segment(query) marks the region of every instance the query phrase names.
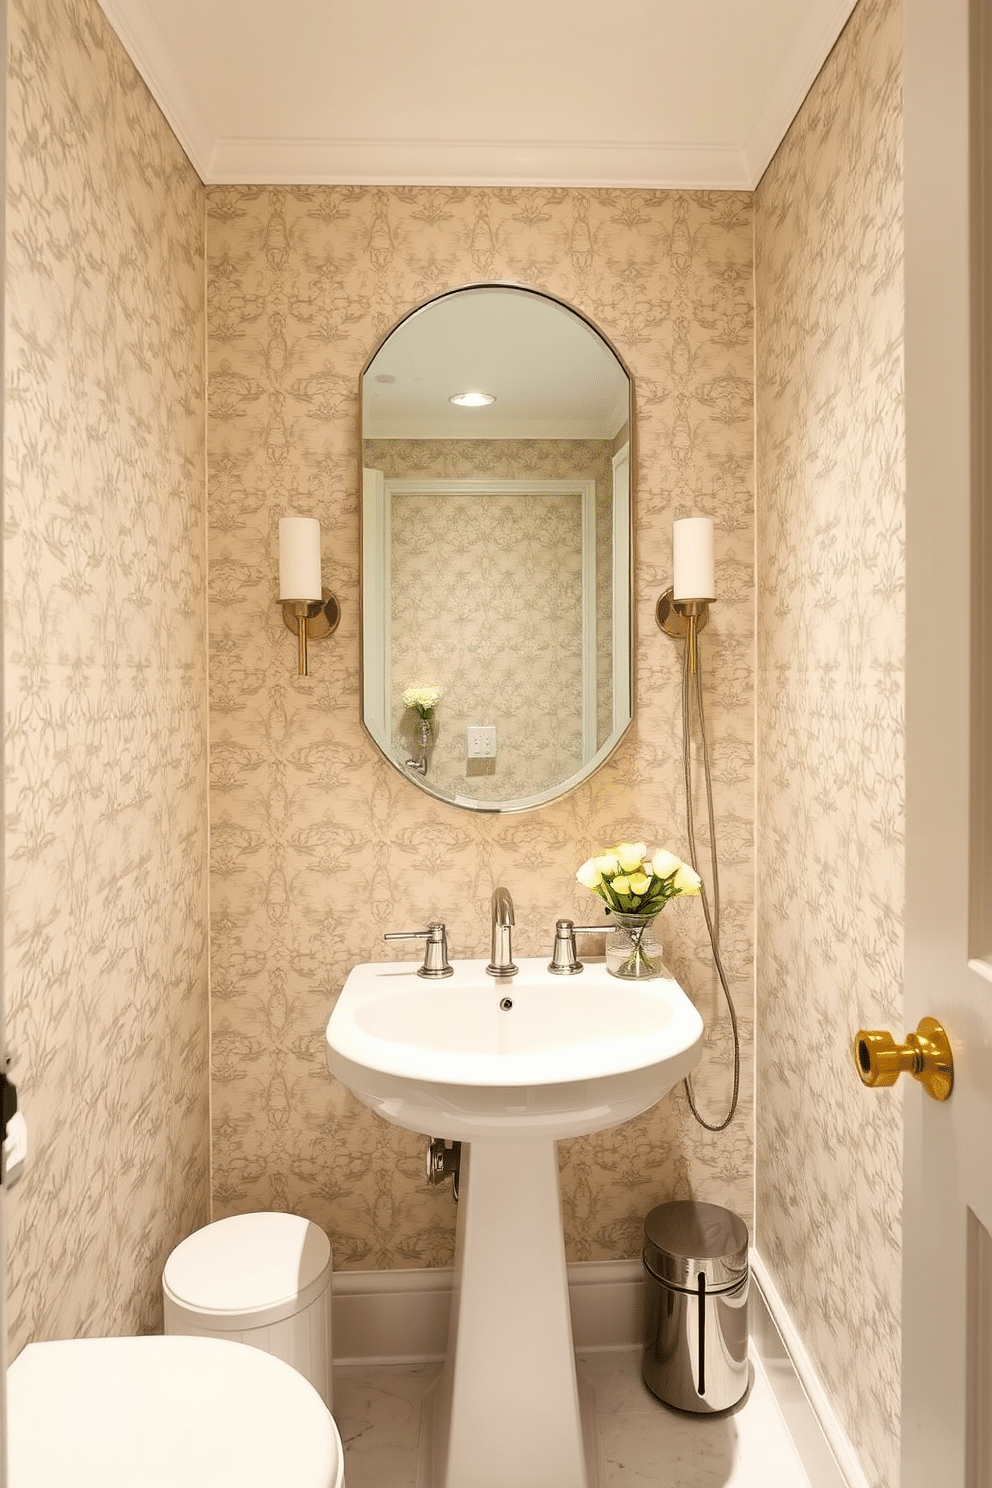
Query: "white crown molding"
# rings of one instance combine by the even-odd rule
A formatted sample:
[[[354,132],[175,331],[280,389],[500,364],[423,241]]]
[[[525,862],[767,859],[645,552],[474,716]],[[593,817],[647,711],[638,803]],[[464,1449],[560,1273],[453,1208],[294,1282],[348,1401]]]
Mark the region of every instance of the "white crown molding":
[[[735,146],[565,144],[540,142],[406,140],[220,139],[213,145],[206,180],[210,184],[298,184],[614,188],[747,190],[749,186],[744,152]]]
[[[198,174],[206,184],[515,186],[641,189],[751,190],[757,185],[855,5],[856,0],[818,0],[805,10],[802,28],[763,103],[755,124],[745,142],[718,144],[628,141],[621,143],[434,139],[265,138],[225,136],[212,126],[144,0],[98,0],[102,8]]]
[[[856,0],[821,0],[806,11],[802,29],[766,98],[754,128],[743,144],[704,145],[688,143],[627,142],[609,145],[595,142],[501,141],[229,137],[217,133],[208,122],[146,3],[124,0],[98,1],[201,179],[208,184],[282,184],[511,186],[642,189],[750,190],[758,183],[854,6]]]
[[[207,181],[206,172],[214,145],[214,137],[156,23],[145,5],[126,6],[119,0],[97,0],[100,6],[138,71],[201,180]]]
[[[808,93],[855,7],[857,0],[833,0],[832,8],[819,7],[806,13],[802,31],[790,51],[787,61],[777,74],[775,85],[766,98],[756,124],[742,149],[750,188],[755,188],[785,137]]]
[[[491,419],[467,432],[464,418],[459,422],[454,415],[450,420],[442,417],[435,420],[395,419],[370,420],[363,428],[367,439],[471,441],[486,440],[581,440],[606,442],[616,435],[616,424],[607,427],[602,421],[518,421]]]

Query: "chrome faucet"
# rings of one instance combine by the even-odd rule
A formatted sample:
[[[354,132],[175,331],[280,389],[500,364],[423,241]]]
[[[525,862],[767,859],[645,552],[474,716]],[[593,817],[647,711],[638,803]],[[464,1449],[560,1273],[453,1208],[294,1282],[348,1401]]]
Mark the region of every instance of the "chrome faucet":
[[[508,890],[498,886],[492,894],[492,929],[491,960],[486,969],[487,974],[496,977],[511,977],[519,971],[512,959],[512,928],[515,922],[512,899]]]

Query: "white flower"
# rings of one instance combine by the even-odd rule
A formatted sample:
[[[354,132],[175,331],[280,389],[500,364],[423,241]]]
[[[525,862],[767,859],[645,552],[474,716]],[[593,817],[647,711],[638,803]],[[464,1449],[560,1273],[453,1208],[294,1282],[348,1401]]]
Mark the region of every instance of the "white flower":
[[[406,689],[402,694],[403,706],[417,710],[422,716],[432,711],[436,707],[441,695],[441,690],[436,687],[418,685]]]
[[[698,895],[701,891],[701,880],[698,874],[690,867],[683,862],[676,873],[673,882],[673,888],[677,894],[688,895]]]
[[[646,847],[644,843],[629,843],[625,842],[618,845],[616,852],[620,866],[624,873],[630,873],[640,869],[646,853]]]
[[[602,882],[602,877],[594,859],[590,859],[580,867],[576,874],[577,881],[587,888],[594,889]]]
[[[662,848],[655,851],[652,860],[652,871],[658,878],[667,878],[683,866],[682,862],[677,856],[666,849]]]

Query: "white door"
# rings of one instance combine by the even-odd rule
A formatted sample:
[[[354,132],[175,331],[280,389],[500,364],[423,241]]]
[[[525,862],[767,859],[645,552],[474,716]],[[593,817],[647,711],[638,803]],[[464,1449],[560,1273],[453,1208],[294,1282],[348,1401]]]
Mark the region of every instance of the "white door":
[[[988,298],[992,297],[988,224],[990,0],[905,0],[905,151],[907,474],[907,878],[905,1014],[907,1032],[924,1016],[936,1017],[951,1038],[955,1087],[946,1103],[932,1101],[920,1086],[904,1078],[903,1377],[901,1488],[989,1488],[992,1483],[992,892],[990,809],[992,794],[992,654],[989,649],[990,580],[989,381]],[[985,216],[984,241],[971,235]]]
[[[6,1488],[6,1342],[7,1336],[6,1313],[6,1285],[5,1196],[0,1184],[0,1488]],[[5,1067],[6,1054],[2,946],[0,940],[0,1068]],[[3,203],[5,199],[5,150],[0,150],[0,267],[5,260]],[[6,58],[7,18],[6,0],[0,0],[0,57]],[[0,68],[0,121],[5,121],[6,79],[5,68]],[[3,286],[4,276],[0,271],[0,362],[2,357],[4,314]],[[3,408],[0,402],[0,475],[3,469]],[[2,649],[0,649],[0,703],[2,703]],[[3,828],[0,820],[0,852],[3,848]],[[0,863],[0,888],[3,881],[2,863]]]

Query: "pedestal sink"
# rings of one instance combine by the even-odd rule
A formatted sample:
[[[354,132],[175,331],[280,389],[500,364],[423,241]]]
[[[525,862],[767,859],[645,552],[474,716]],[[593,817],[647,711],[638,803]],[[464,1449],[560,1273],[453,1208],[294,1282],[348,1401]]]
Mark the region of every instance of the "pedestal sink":
[[[416,962],[357,965],[350,973],[326,1028],[330,1073],[383,1118],[413,1131],[463,1142],[453,1300],[445,1365],[425,1418],[418,1488],[598,1488],[598,1459],[588,1414],[581,1409],[574,1364],[555,1142],[561,1139],[617,1125],[653,1106],[698,1062],[704,1026],[695,1008],[674,980],[622,981],[594,962],[576,977],[552,976],[543,960],[521,958],[517,976],[496,979],[486,974],[484,960],[455,962],[453,977],[433,982],[416,976]]]

